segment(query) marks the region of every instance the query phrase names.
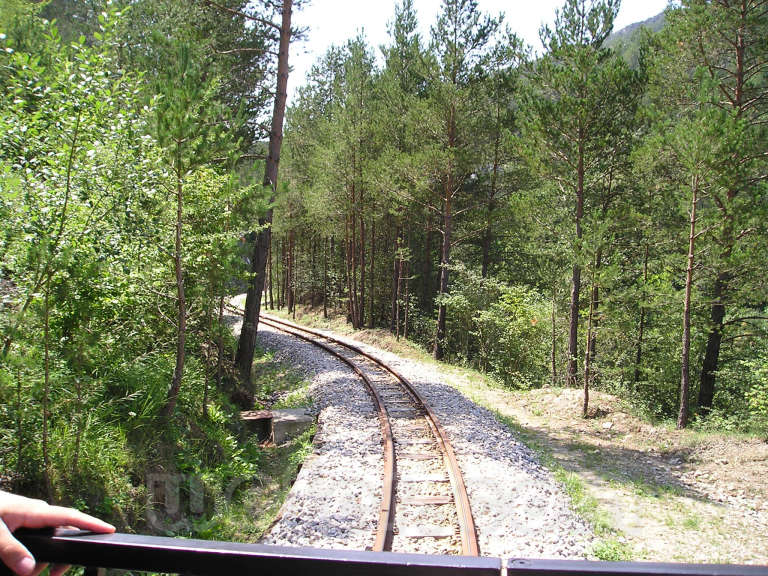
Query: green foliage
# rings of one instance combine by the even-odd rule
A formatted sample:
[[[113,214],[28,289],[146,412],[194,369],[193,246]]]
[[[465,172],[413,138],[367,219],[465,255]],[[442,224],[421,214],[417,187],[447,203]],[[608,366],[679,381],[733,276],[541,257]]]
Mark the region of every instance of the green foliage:
[[[448,349],[457,351],[456,356],[464,363],[470,364],[495,375],[507,385],[519,388],[526,388],[540,385],[548,378],[547,356],[549,341],[548,323],[549,305],[535,291],[519,286],[508,286],[496,280],[484,278],[473,272],[460,267],[454,267],[453,271],[456,276],[456,283],[452,292],[443,299],[449,310]]]
[[[79,7],[65,1],[49,3],[45,9],[62,17],[63,32],[25,3],[4,3],[0,47],[0,215],[4,223],[0,237],[0,324],[3,336],[0,363],[0,394],[3,418],[0,427],[0,482],[21,492],[80,507],[110,519],[123,529],[154,529],[147,522],[147,474],[156,470],[195,476],[211,500],[224,498],[235,484],[249,485],[261,460],[260,446],[242,439],[225,383],[217,387],[218,368],[226,375],[231,336],[220,315],[220,303],[245,276],[240,237],[266,205],[251,185],[250,166],[239,162],[242,117],[222,102],[224,87],[212,70],[217,66],[203,46],[177,40],[194,36],[192,28],[175,21],[175,36],[149,35],[140,48],[175,62],[159,71],[147,65],[149,60],[125,49],[127,17],[109,9],[86,15],[68,11]],[[187,370],[176,416],[168,422],[160,418],[174,366],[175,283],[170,264],[178,207],[167,199],[178,191],[182,186],[188,322]],[[147,16],[147,2],[131,6],[131,16]]]
[[[768,203],[766,199],[766,14],[750,6],[744,14],[733,2],[683,2],[667,10],[662,33],[643,35],[635,68],[607,43],[618,2],[567,0],[543,35],[545,53],[535,58],[499,20],[483,14],[474,0],[446,0],[427,40],[420,37],[414,1],[398,4],[382,66],[362,35],[332,49],[317,63],[288,116],[285,153],[273,208],[260,181],[261,166],[240,160],[264,153],[262,120],[272,98],[274,30],[201,3],[135,0],[120,14],[107,1],[34,3],[11,0],[0,3],[0,464],[0,481],[24,492],[82,506],[135,530],[145,526],[146,475],[155,469],[195,477],[208,506],[178,531],[212,535],[248,513],[239,505],[271,455],[240,436],[229,375],[232,338],[221,311],[225,299],[249,278],[243,255],[246,235],[269,207],[275,210],[268,290],[280,306],[292,292],[299,301],[345,316],[356,326],[386,327],[431,347],[435,338],[435,310],[446,310],[445,356],[488,372],[506,385],[524,388],[562,380],[570,311],[567,301],[575,269],[581,274],[574,325],[593,328],[592,385],[621,395],[650,417],[665,419],[677,411],[680,364],[680,324],[691,178],[701,182],[692,318],[691,371],[701,375],[716,343],[714,405],[695,414],[695,426],[765,434],[768,427],[768,342],[765,320]],[[260,404],[294,405],[308,401],[304,384],[281,369],[257,367]],[[179,351],[188,359],[175,413],[160,425]],[[596,555],[615,560],[632,552],[607,539]],[[273,17],[276,2],[243,7],[257,16]],[[733,37],[745,30],[743,60],[735,57]],[[308,437],[285,458],[292,466],[309,445]],[[187,321],[186,344],[178,349],[179,316]]]

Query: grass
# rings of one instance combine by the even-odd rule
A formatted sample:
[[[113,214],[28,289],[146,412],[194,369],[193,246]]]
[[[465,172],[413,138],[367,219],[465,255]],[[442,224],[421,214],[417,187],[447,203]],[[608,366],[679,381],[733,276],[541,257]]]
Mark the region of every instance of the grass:
[[[555,458],[550,447],[540,436],[521,425],[513,418],[500,412],[486,403],[476,394],[472,394],[472,400],[492,411],[498,421],[514,432],[523,443],[536,453],[540,462],[552,472],[556,480],[560,483],[571,500],[574,511],[589,524],[598,538],[592,549],[592,553],[597,559],[607,561],[630,561],[633,557],[632,548],[625,540],[620,531],[613,527],[609,516],[601,509],[597,500],[589,491],[585,483],[579,475],[563,467]]]
[[[298,371],[288,365],[275,361],[273,353],[259,350],[253,364],[252,377],[256,394],[255,409],[276,408],[293,408],[311,405],[311,399],[309,395],[309,384]]]
[[[599,560],[612,562],[627,561],[631,561],[633,557],[632,547],[626,542],[613,538],[607,538],[597,542],[593,548],[593,553]]]
[[[214,517],[197,527],[195,537],[240,542],[255,542],[272,526],[294,482],[302,463],[312,451],[312,441],[315,431],[314,425],[298,437],[282,445],[265,448],[258,476],[252,486],[242,492],[237,498],[221,503]]]
[[[199,522],[194,531],[194,537],[241,542],[255,542],[271,528],[295,480],[299,470],[306,457],[312,452],[312,440],[316,431],[314,425],[298,437],[278,446],[261,446],[256,478],[235,480],[232,485],[217,501],[215,514],[209,519]],[[257,351],[254,361],[253,381],[256,392],[256,408],[291,408],[309,406],[312,402],[309,392],[309,384],[295,369],[276,361],[272,352]],[[247,481],[248,487],[242,487]]]

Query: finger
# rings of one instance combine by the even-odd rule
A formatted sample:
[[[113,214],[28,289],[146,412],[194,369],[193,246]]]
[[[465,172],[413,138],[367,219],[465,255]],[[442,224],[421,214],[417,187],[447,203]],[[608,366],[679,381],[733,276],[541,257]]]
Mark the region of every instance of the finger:
[[[52,526],[60,526],[69,525],[79,529],[102,533],[110,533],[115,532],[115,527],[99,519],[74,509],[57,506],[52,506],[42,503],[32,510],[26,511],[23,517],[19,519],[18,526],[22,526],[30,528],[40,528]]]
[[[68,565],[62,565],[58,564],[51,567],[50,576],[61,576],[71,567]]]
[[[34,558],[28,550],[19,542],[14,537],[4,522],[0,519],[0,560],[9,568],[17,574],[21,576],[31,576],[35,573],[36,565]]]

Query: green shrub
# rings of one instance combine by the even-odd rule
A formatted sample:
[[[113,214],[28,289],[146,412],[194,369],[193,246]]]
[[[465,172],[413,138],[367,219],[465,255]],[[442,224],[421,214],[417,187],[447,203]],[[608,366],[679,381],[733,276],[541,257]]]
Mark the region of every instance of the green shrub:
[[[551,344],[548,323],[550,303],[534,290],[526,287],[509,285],[495,279],[484,278],[462,266],[457,266],[453,268],[456,278],[451,293],[444,298],[448,311],[448,326],[447,349],[450,356],[499,377],[506,385],[523,388],[541,385],[549,376],[549,352]]]

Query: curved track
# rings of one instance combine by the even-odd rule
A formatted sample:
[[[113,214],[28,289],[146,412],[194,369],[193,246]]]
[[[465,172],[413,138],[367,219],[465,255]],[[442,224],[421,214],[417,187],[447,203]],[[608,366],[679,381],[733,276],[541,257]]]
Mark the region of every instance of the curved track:
[[[377,551],[435,551],[475,556],[479,555],[479,547],[467,492],[454,452],[444,431],[433,412],[408,380],[388,365],[357,347],[324,334],[274,317],[261,315],[261,323],[312,343],[338,358],[358,374],[368,387],[380,424],[384,457],[383,487],[377,532],[373,549]]]

